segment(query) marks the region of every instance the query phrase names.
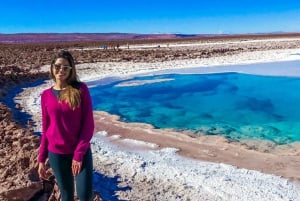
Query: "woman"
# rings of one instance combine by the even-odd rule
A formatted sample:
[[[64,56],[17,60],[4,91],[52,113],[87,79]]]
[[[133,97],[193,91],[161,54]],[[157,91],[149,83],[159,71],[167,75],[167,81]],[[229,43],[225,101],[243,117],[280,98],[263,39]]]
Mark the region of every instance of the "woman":
[[[55,84],[50,88],[44,90],[41,96],[42,122],[42,135],[38,158],[39,165],[38,172],[41,178],[46,179],[45,162],[47,158],[56,178],[61,193],[62,201],[74,201],[74,176],[76,181],[76,189],[78,197],[82,201],[88,201],[92,199],[93,195],[93,165],[90,144],[94,129],[94,124],[91,99],[87,86],[78,80],[73,57],[68,51],[60,51],[52,60],[50,68],[50,74]]]

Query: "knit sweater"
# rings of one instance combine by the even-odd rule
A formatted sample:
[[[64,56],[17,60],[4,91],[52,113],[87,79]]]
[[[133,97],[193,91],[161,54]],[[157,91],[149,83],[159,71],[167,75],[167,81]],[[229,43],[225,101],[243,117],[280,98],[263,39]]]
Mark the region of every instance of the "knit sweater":
[[[94,122],[93,115],[91,98],[87,87],[84,83],[80,83],[80,92],[81,102],[79,107],[73,110],[68,103],[59,101],[53,92],[51,88],[44,90],[41,95],[42,123],[42,134],[40,147],[39,149],[38,162],[45,162],[48,156],[48,151],[58,154],[73,154],[73,159],[77,161],[82,161],[83,157],[90,145],[90,141],[93,135],[94,129]]]

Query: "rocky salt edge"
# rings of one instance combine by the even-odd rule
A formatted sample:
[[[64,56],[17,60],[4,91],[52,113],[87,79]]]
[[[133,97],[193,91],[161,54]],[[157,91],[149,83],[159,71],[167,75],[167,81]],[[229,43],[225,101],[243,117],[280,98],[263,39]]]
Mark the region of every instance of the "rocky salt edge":
[[[131,144],[134,149],[126,149],[113,143],[113,138],[109,137],[105,137],[105,130],[93,136],[92,144],[94,163],[94,169],[109,177],[118,177],[118,187],[113,190],[120,199],[141,200],[300,200],[300,185],[283,178],[267,174],[263,174],[257,171],[242,169],[229,165],[217,163],[213,163],[190,159],[179,156],[174,148],[155,149],[156,144],[148,144],[145,142],[122,139],[125,140],[124,144]],[[132,63],[112,62],[85,64],[81,64],[77,66],[79,77],[84,81],[90,81],[108,77],[113,77],[122,78],[144,73],[152,73],[159,70],[175,69],[191,67],[205,67],[222,65],[243,64],[262,62],[270,62],[296,60],[300,60],[300,49],[257,51],[255,52],[241,53],[237,55],[204,59],[184,60],[177,60],[169,62],[149,63]],[[39,124],[40,120],[39,112],[40,108],[39,96],[42,90],[51,85],[48,80],[45,84],[32,88],[26,88],[16,99],[24,108],[25,111],[33,115],[33,119]],[[99,185],[109,189],[110,184],[101,183],[100,179]],[[46,65],[45,70],[49,70]]]
[[[131,148],[120,146],[110,142],[116,136],[106,137],[106,131],[97,132],[92,141],[92,145],[95,170],[111,177],[118,175],[119,186],[130,187],[130,190],[116,192],[120,199],[139,200],[241,200],[300,200],[300,186],[280,177],[261,173],[257,171],[242,169],[233,166],[220,163],[214,163],[189,159],[179,156],[174,148],[166,148],[155,151],[156,145],[134,140],[130,140],[124,139]],[[140,148],[144,145],[144,149]],[[105,184],[100,185],[105,187]]]

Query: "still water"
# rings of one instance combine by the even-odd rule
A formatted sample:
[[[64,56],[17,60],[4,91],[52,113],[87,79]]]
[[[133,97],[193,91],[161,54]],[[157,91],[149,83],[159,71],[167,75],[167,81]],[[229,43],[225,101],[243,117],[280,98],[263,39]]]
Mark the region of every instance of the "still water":
[[[151,124],[157,128],[172,128],[178,130],[190,130],[196,134],[203,133],[210,135],[222,135],[229,139],[237,141],[250,139],[263,140],[269,140],[279,144],[283,144],[300,141],[300,76],[291,76],[259,75],[237,72],[219,72],[215,73],[169,73],[147,76],[141,76],[125,80],[114,81],[106,84],[100,84],[90,88],[94,109],[104,111],[120,116],[122,121],[129,122],[142,122]],[[288,65],[283,62],[282,65]]]

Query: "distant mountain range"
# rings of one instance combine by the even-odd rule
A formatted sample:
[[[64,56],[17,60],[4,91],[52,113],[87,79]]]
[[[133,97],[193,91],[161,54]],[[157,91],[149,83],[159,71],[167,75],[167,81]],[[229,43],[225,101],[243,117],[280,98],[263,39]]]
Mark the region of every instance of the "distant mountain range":
[[[29,33],[7,34],[0,34],[0,43],[9,44],[17,44],[40,43],[65,42],[102,41],[128,40],[146,40],[153,39],[151,40],[160,39],[174,39],[193,38],[216,37],[244,36],[271,35],[288,35],[295,34],[300,36],[300,33],[285,33],[279,32],[281,33],[257,34],[232,35],[228,34],[217,34],[219,35],[213,34],[143,34],[121,33]]]
[[[18,34],[0,34],[0,43],[10,44],[33,43],[38,43],[61,42],[65,42],[88,41],[101,41],[122,40],[137,40],[160,39],[170,39],[194,37],[200,37],[200,35],[192,34],[193,35],[177,34],[142,34],[120,33],[22,33]]]

